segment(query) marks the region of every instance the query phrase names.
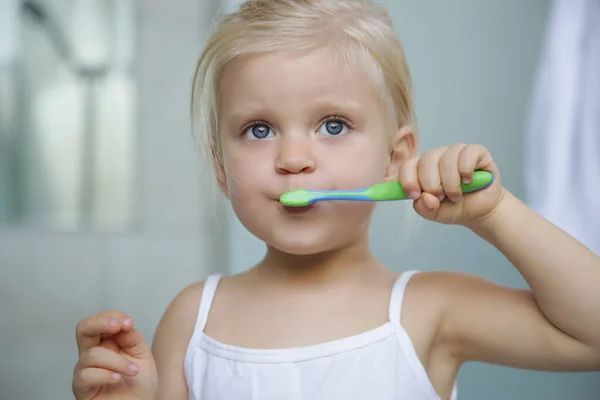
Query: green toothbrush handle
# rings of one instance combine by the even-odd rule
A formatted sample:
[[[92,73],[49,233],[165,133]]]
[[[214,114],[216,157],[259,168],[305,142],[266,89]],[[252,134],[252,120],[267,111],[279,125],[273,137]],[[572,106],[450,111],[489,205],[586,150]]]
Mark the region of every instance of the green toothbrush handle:
[[[388,201],[405,199],[409,199],[398,180],[378,184],[365,188],[354,190],[327,190],[323,191],[305,190],[298,190],[287,192],[280,196],[280,201],[284,206],[297,207],[302,207],[307,206],[317,201],[330,200],[374,201]],[[467,184],[461,183],[462,193],[468,193],[483,189],[491,184],[494,179],[493,174],[486,171],[479,170],[474,172],[473,180]]]
[[[364,195],[371,200],[376,201],[385,201],[407,199],[409,198],[403,189],[399,181],[396,180],[392,181],[374,185],[364,190]],[[493,183],[494,177],[490,172],[481,170],[474,171],[473,179],[468,183],[461,183],[461,189],[464,194],[484,189]]]

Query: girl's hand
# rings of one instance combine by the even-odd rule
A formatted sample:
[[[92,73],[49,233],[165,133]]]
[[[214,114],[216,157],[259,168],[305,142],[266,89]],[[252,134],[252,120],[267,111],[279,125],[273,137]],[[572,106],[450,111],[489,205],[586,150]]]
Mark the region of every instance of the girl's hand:
[[[456,144],[450,147],[440,147],[408,160],[399,169],[399,180],[406,193],[415,200],[414,207],[417,213],[428,220],[446,224],[455,224],[467,226],[483,221],[495,211],[503,198],[504,191],[500,182],[499,172],[490,154],[483,146],[475,145]],[[461,180],[467,184],[472,177],[475,170],[485,170],[491,172],[494,176],[493,184],[482,190],[463,195],[460,186]]]
[[[123,313],[116,311],[106,311],[83,319],[77,325],[76,336],[79,353],[79,359],[74,369],[72,388],[76,400],[154,400],[158,386],[158,376],[154,360],[150,348],[140,333],[133,326],[133,320]]]

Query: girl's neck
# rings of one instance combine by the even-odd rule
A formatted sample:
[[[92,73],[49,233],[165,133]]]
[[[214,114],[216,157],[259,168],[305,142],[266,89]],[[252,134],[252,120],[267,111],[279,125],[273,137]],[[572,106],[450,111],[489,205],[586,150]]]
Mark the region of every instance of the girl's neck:
[[[381,267],[371,252],[368,241],[368,235],[364,234],[354,242],[342,248],[316,254],[304,255],[297,255],[285,253],[271,247],[267,247],[267,255],[256,268],[263,278],[268,278],[291,284],[300,284],[325,283],[358,277],[365,273]]]

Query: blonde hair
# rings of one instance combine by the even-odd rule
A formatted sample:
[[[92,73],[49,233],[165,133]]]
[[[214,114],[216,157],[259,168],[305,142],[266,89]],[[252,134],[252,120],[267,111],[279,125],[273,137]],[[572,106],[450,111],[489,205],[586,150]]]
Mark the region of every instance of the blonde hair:
[[[383,104],[397,128],[415,123],[409,71],[402,46],[394,31],[392,20],[385,10],[370,0],[248,0],[241,4],[237,11],[226,15],[209,38],[195,68],[192,89],[191,108],[193,133],[199,143],[203,143],[214,168],[222,166],[219,118],[219,80],[224,67],[235,58],[261,53],[293,49],[300,51],[307,51],[326,45],[334,45],[336,57],[341,57],[349,66],[361,65],[373,82]]]

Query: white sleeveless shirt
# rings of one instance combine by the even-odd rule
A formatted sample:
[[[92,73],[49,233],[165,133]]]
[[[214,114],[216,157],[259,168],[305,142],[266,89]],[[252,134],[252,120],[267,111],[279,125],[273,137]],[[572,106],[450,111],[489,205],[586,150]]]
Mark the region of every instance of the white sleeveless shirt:
[[[205,282],[194,331],[185,355],[184,370],[191,400],[360,400],[364,399],[389,400],[439,400],[407,333],[400,324],[402,303],[406,284],[415,271],[407,271],[398,278],[391,292],[389,308],[389,320],[384,325],[357,335],[314,345],[285,349],[250,349],[224,344],[206,335],[204,331],[213,298],[221,275],[211,275]],[[456,385],[450,399],[456,399]]]

